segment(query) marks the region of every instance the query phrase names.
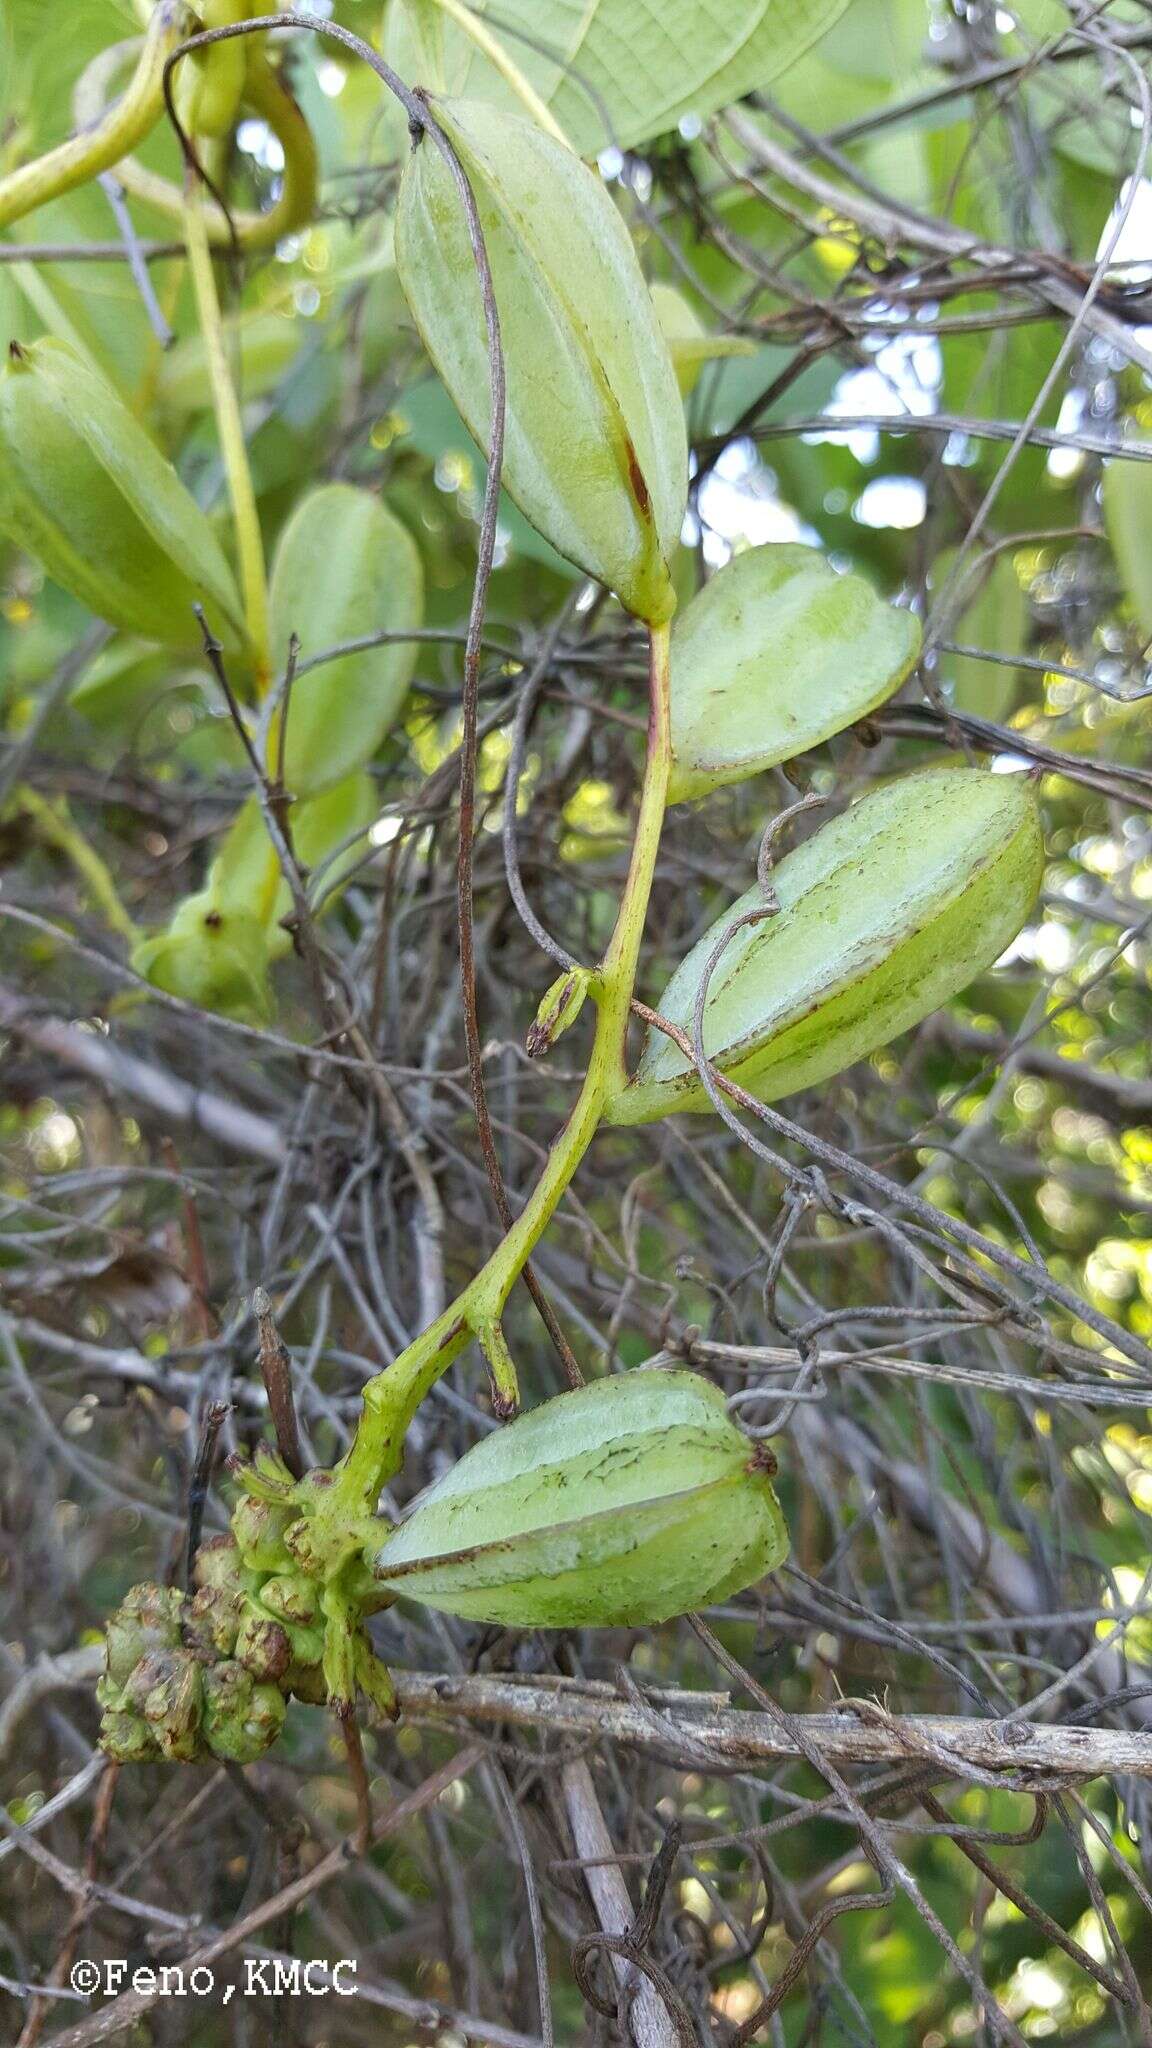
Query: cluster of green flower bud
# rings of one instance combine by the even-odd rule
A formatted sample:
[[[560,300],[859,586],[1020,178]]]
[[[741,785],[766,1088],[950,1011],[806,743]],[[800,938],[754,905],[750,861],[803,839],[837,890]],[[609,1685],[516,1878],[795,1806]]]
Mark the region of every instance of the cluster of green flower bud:
[[[108,1626],[105,1671],[95,1692],[103,1711],[99,1745],[122,1763],[198,1763],[217,1756],[231,1763],[253,1763],[277,1742],[290,1698],[315,1704],[350,1704],[358,1689],[383,1715],[397,1712],[392,1681],[372,1649],[362,1618],[392,1604],[393,1595],[374,1582],[352,1537],[346,1561],[332,1574],[318,1547],[315,1518],[306,1512],[312,1495],[322,1502],[328,1472],[297,1481],[270,1446],[260,1443],[251,1461],[233,1467],[243,1492],[232,1514],[232,1532],[201,1545],[189,1594],[165,1585],[134,1585]]]
[[[264,1754],[278,1738],[285,1716],[287,1695],[283,1685],[291,1654],[286,1633],[271,1621],[246,1613],[244,1595],[235,1587],[202,1584],[190,1597],[177,1589],[145,1583],[132,1588],[107,1627],[105,1671],[96,1693],[103,1711],[100,1738],[103,1749],[121,1762],[225,1760],[248,1764]],[[206,1552],[215,1565],[221,1553]],[[234,1552],[226,1562],[234,1572]]]
[[[231,1533],[210,1539],[198,1552],[190,1593],[146,1583],[132,1588],[107,1628],[105,1672],[96,1691],[103,1713],[101,1744],[120,1761],[255,1761],[277,1741],[290,1697],[321,1704],[330,1694],[324,1667],[325,1633],[321,1584],[295,1562],[287,1536],[308,1529],[285,1497],[295,1483],[272,1451],[263,1446],[239,1475],[266,1495],[277,1489],[285,1498],[277,1500],[244,1492],[233,1513]],[[358,1630],[356,1648],[372,1653]]]

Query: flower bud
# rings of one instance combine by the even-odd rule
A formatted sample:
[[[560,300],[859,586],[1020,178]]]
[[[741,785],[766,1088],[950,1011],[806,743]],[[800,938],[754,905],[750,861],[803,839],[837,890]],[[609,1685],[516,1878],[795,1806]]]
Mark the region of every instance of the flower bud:
[[[141,1660],[157,1652],[179,1647],[182,1597],[177,1589],[146,1583],[133,1587],[108,1623],[105,1639],[105,1675],[100,1683],[111,1689],[124,1686]]]
[[[102,1716],[100,1730],[100,1747],[106,1755],[121,1763],[139,1763],[159,1760],[159,1749],[152,1731],[139,1717],[131,1713],[108,1710]]]
[[[240,1591],[231,1592],[212,1587],[197,1589],[189,1604],[185,1633],[188,1644],[208,1662],[220,1657],[230,1657],[234,1654],[237,1636],[243,1619],[244,1599]]]
[[[78,351],[48,337],[25,347],[12,343],[9,362],[0,374],[0,531],[38,558],[50,577],[104,619],[134,633],[180,647],[197,647],[201,640],[193,605],[204,604],[210,627],[232,646],[243,640],[242,612],[231,573],[208,519],[119,396]]]
[[[216,1535],[204,1540],[197,1551],[192,1574],[194,1584],[200,1588],[239,1593],[248,1590],[248,1582],[251,1576],[243,1565],[235,1538],[230,1533]]]
[[[538,1058],[550,1050],[560,1036],[575,1022],[581,1011],[593,979],[590,970],[576,966],[561,974],[550,986],[541,1000],[534,1020],[527,1034],[525,1048],[529,1057]]]
[[[627,229],[598,175],[534,122],[486,102],[437,98],[429,104],[467,174],[483,229],[500,321],[507,387],[503,483],[529,520],[561,553],[614,590],[624,605],[647,623],[665,622],[676,606],[669,566],[680,536],[687,490],[687,448],[682,406],[671,359]],[[396,259],[401,283],[432,360],[477,442],[488,451],[491,431],[490,375],[483,303],[461,200],[449,167],[432,139],[424,135],[409,157],[402,180],[396,223]]]
[[[660,1621],[739,1591],[775,1568],[788,1552],[788,1533],[768,1476],[775,1463],[730,1420],[721,1391],[689,1372],[651,1370],[601,1380],[547,1402],[473,1448],[426,1496],[373,1557],[375,1575],[399,1595],[472,1619],[517,1626],[637,1625]]]
[[[201,1718],[204,1695],[202,1669],[190,1653],[180,1650],[152,1661],[158,1666],[155,1682],[149,1689],[143,1702],[143,1717],[153,1732],[161,1757],[166,1761],[194,1762],[202,1755]]]
[[[237,1503],[231,1518],[232,1531],[245,1565],[252,1571],[274,1573],[290,1568],[289,1559],[283,1540],[285,1532],[296,1519],[295,1508],[280,1506],[245,1493]]]
[[[293,1658],[288,1635],[279,1622],[250,1611],[241,1623],[236,1639],[235,1658],[258,1683],[277,1683],[283,1676]]]
[[[273,1746],[281,1730],[286,1714],[286,1700],[275,1685],[256,1682],[240,1663],[226,1662],[215,1665],[204,1676],[203,1737],[212,1754],[223,1760],[243,1764],[255,1762]]]
[[[703,1050],[719,1069],[766,1103],[818,1084],[916,1024],[991,965],[1022,926],[1038,892],[1043,866],[1043,846],[1034,791],[1021,776],[952,767],[909,774],[877,788],[780,861],[771,874],[777,910],[750,921],[766,902],[758,885],[730,906],[684,959],[655,1007],[691,1039],[702,978],[728,931],[733,933],[711,966],[703,1015]],[[693,1062],[672,1039],[653,1028],[632,1081],[609,1103],[609,1120],[621,1125],[647,1122],[675,1110],[707,1110],[711,1103]]]

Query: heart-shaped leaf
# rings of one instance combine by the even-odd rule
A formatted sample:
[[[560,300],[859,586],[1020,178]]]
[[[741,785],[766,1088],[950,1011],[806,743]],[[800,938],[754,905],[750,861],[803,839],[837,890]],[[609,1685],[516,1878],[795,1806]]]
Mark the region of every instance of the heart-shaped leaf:
[[[953,768],[923,771],[894,780],[870,793],[780,862],[772,877],[779,911],[736,931],[720,956],[709,981],[704,1014],[703,1049],[721,1070],[766,1102],[814,1085],[841,1071],[924,1018],[993,962],[1021,927],[1040,885],[1043,851],[1034,791],[1020,777]],[[697,1072],[675,1042],[653,1028],[633,1080],[611,1106],[613,1122],[645,1123],[676,1109],[703,1110],[711,1105]],[[703,973],[725,932],[765,901],[754,887],[718,919],[679,967],[656,1007],[690,1037]]]
[[[920,626],[913,614],[882,602],[864,578],[838,575],[817,550],[789,543],[763,545],[732,558],[678,616],[672,636],[671,726],[674,762],[669,801],[683,801],[791,758],[839,732],[887,698],[909,672],[920,647]]]
[[[580,155],[593,156],[609,146],[632,149],[672,128],[688,113],[704,118],[755,89],[766,87],[801,56],[844,13],[848,0],[490,0],[475,0],[472,10],[499,40],[511,62],[527,77]],[[443,16],[443,42],[438,50],[440,24],[427,18],[440,12],[423,0],[390,8],[384,52],[403,76],[459,94],[516,104],[508,84],[475,44]],[[444,69],[439,80],[420,73],[434,50]]]

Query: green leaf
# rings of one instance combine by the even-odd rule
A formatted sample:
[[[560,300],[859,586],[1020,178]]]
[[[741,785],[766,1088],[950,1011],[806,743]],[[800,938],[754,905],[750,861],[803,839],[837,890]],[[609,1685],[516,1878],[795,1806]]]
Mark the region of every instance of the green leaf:
[[[766,544],[733,557],[677,617],[672,636],[671,724],[674,762],[669,800],[678,803],[793,757],[834,735],[884,701],[907,675],[920,649],[920,626],[913,614],[884,603],[861,576],[837,574],[817,550],[791,543]]]
[[[526,516],[560,552],[613,589],[628,608],[651,623],[668,618],[675,605],[668,564],[679,541],[687,490],[687,447],[682,408],[671,361],[627,228],[597,175],[532,122],[476,102],[436,101],[433,109],[457,151],[474,191],[491,264],[508,378],[504,482]],[[487,451],[490,432],[490,380],[482,302],[463,212],[453,178],[435,145],[426,138],[409,156],[402,181],[396,228],[397,265],[405,293],[433,361],[475,439]]]
[[[704,1016],[704,1050],[720,1069],[764,1101],[773,1101],[838,1073],[924,1018],[993,962],[1019,930],[1040,886],[1043,851],[1034,793],[1020,778],[952,768],[914,773],[875,789],[780,862],[772,878],[780,910],[735,932],[710,977]],[[610,1108],[614,1123],[645,1123],[676,1109],[705,1110],[711,1105],[694,1067],[672,1040],[653,1029],[633,1080]],[[690,1037],[701,979],[718,942],[735,922],[764,903],[755,886],[716,921],[679,967],[656,1007]]]
[[[317,488],[302,497],[278,542],[270,585],[273,659],[281,671],[287,660],[289,634],[296,632],[304,658],[382,630],[406,636],[423,621],[423,574],[419,554],[409,534],[372,492],[337,482]],[[302,676],[293,686],[289,705],[284,778],[293,795],[306,796],[336,783],[372,758],[401,708],[415,665],[417,645],[403,636],[394,644],[344,656]]]
[[[1105,463],[1102,495],[1106,526],[1123,588],[1145,642],[1152,639],[1152,462],[1115,458]]]
[[[848,0],[490,0],[477,0],[473,9],[500,37],[510,58],[551,110],[575,149],[588,157],[611,145],[632,149],[669,130],[687,113],[703,118],[754,90],[766,87],[799,58],[843,13]],[[510,106],[517,104],[503,78],[454,24],[444,24],[444,89]],[[425,83],[408,7],[393,5],[388,16],[384,53],[406,79]]]

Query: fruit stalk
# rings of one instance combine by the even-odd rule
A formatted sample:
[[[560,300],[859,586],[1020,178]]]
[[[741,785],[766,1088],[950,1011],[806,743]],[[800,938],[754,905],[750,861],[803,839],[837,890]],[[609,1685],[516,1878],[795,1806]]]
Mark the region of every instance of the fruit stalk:
[[[480,1272],[447,1309],[387,1368],[365,1384],[363,1410],[352,1446],[337,1469],[334,1483],[317,1511],[334,1539],[340,1527],[352,1527],[374,1505],[381,1488],[400,1467],[405,1431],[422,1398],[472,1339],[496,1328],[506,1298],[548,1224],[601,1123],[607,1101],[626,1079],[625,1056],[626,1032],[640,946],[653,879],[671,771],[668,626],[658,626],[650,632],[650,705],[646,764],[629,871],[611,941],[590,986],[598,1010],[595,1034],[582,1089],[541,1177],[522,1212]]]

